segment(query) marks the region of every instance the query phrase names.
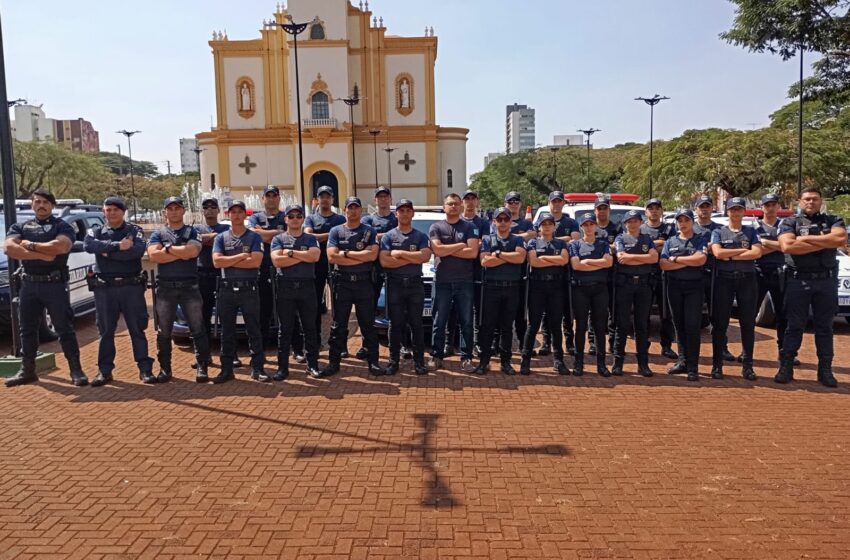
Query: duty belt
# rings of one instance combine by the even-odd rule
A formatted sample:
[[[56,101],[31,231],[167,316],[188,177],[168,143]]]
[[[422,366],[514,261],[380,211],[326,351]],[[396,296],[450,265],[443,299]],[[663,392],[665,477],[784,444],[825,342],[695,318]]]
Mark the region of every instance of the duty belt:
[[[730,279],[741,279],[755,276],[755,271],[727,271],[717,270],[717,278]]]
[[[484,287],[518,287],[523,283],[520,281],[504,281],[484,280]]]
[[[157,279],[157,287],[171,289],[183,289],[188,288],[197,287],[197,280],[190,279],[182,280],[175,280]]]
[[[412,284],[421,284],[422,279],[422,275],[400,276],[394,276],[388,275],[387,278],[389,282],[401,284],[402,286],[406,287]]]
[[[530,279],[536,281],[559,281],[563,280],[563,273],[551,274],[540,274],[532,272],[530,275]]]
[[[771,276],[775,275],[780,274],[784,271],[784,265],[772,266],[762,266],[756,265],[756,269],[758,273],[764,276]]]
[[[806,280],[829,279],[835,277],[835,270],[829,270],[813,272],[805,271],[789,270],[789,275],[795,279]]]
[[[106,277],[100,274],[95,274],[96,278],[99,282],[111,287],[117,287],[133,285],[145,284],[147,280],[146,276],[141,274],[139,275],[127,277]]]
[[[234,291],[238,291],[242,289],[256,288],[258,285],[258,281],[253,279],[237,280],[222,278],[220,281],[220,287],[229,289]]]
[[[58,270],[45,274],[32,274],[24,272],[21,276],[22,279],[28,282],[35,283],[58,283],[67,281],[69,277],[67,272],[62,270]]]
[[[616,277],[618,281],[619,281],[628,285],[645,285],[649,284],[650,278],[650,274],[638,275],[630,275],[618,273]]]
[[[347,273],[336,271],[332,274],[334,274],[334,281],[352,282],[371,281],[372,276],[371,272],[351,273]]]
[[[588,286],[603,285],[607,284],[607,281],[601,280],[584,280],[573,278],[571,281],[572,285],[581,287],[584,286]]]

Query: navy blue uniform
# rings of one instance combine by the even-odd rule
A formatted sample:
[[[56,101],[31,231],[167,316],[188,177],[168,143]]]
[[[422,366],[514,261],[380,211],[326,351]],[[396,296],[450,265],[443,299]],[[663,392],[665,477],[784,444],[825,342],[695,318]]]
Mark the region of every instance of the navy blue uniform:
[[[781,355],[787,322],[785,310],[785,280],[784,276],[785,256],[780,250],[764,255],[756,261],[756,273],[758,284],[758,290],[757,305],[761,304],[768,293],[770,296],[774,313],[777,339],[777,346]],[[762,220],[758,220],[756,230],[759,238],[763,240],[778,241],[779,229],[781,221],[778,217],[776,221],[772,226]]]
[[[575,316],[576,368],[583,367],[585,342],[589,318],[595,334],[594,338],[600,343],[596,346],[597,368],[600,373],[605,371],[605,332],[610,308],[609,299],[609,269],[600,269],[592,271],[581,271],[573,269],[571,280],[572,303]],[[599,228],[594,243],[589,243],[582,238],[571,242],[568,247],[570,258],[577,257],[581,260],[602,258],[611,254],[610,246],[607,236],[598,236]]]
[[[686,372],[695,374],[698,370],[698,363],[700,340],[700,324],[702,307],[705,295],[704,284],[704,271],[702,266],[689,266],[684,268],[666,272],[668,280],[668,301],[672,317],[676,328],[679,359],[686,367]],[[701,252],[706,252],[708,239],[704,236],[693,235],[686,240],[677,235],[665,241],[661,256],[667,259],[680,256],[688,256]]]
[[[320,259],[315,265],[315,280],[314,284],[316,301],[316,329],[319,339],[319,346],[321,346],[321,310],[323,306],[326,287],[328,283],[329,265],[327,255],[327,242],[320,242]],[[328,216],[322,215],[319,210],[305,218],[304,229],[311,228],[312,234],[328,234],[333,227],[344,224],[347,221],[343,215],[332,213]]]
[[[666,278],[660,268],[660,264],[654,264],[651,278],[652,296],[653,303],[658,306],[660,317],[660,342],[662,349],[670,349],[676,338],[674,324],[670,316],[666,292]],[[652,241],[660,240],[664,241],[677,235],[677,229],[674,223],[661,222],[658,226],[653,226],[647,221],[642,224],[640,232],[649,236]],[[656,247],[660,254],[661,248]]]
[[[382,216],[376,213],[367,215],[362,218],[361,223],[374,228],[377,234],[384,234],[397,227],[398,223],[397,219],[394,213],[390,212],[387,216]],[[384,285],[384,272],[378,258],[373,264],[375,270],[373,290],[374,296],[374,304],[376,308],[380,297],[380,293]]]
[[[703,270],[704,274],[704,300],[709,310],[709,319],[713,328],[714,322],[712,304],[713,304],[712,289],[712,281],[715,258],[709,251]],[[707,247],[710,245],[712,232],[722,227],[722,225],[712,221],[706,225],[702,225],[695,221],[693,225],[693,231],[695,236],[702,237]]]
[[[264,256],[259,275],[260,324],[263,340],[268,342],[272,337],[272,324],[275,314],[275,305],[272,279],[274,274],[270,256],[271,247],[270,243],[263,243]],[[248,220],[247,225],[249,229],[259,228],[265,230],[285,231],[286,227],[284,212],[279,211],[272,215],[263,211],[254,213]]]
[[[519,304],[517,293],[523,274],[523,265],[506,262],[498,266],[483,269],[483,286],[482,322],[480,330],[480,362],[486,367],[489,363],[494,335],[498,328],[499,338],[499,354],[502,364],[510,363],[512,344],[512,324]],[[482,237],[480,254],[493,254],[503,252],[516,252],[517,248],[523,248],[523,241],[521,237],[509,233],[507,238],[501,238],[496,232]]]
[[[616,288],[614,305],[615,327],[614,353],[615,365],[621,367],[625,354],[626,339],[630,330],[634,326],[637,359],[640,367],[648,367],[648,355],[649,341],[648,337],[650,310],[652,299],[652,274],[657,266],[652,264],[626,264],[618,263],[614,279]],[[636,237],[624,231],[615,238],[615,247],[618,254],[646,255],[656,250],[652,239],[647,233],[639,233]]]
[[[516,294],[518,303],[513,322],[513,327],[520,347],[524,340],[527,329],[526,310],[526,302],[525,271],[523,271],[522,279],[517,287]],[[512,219],[510,230],[510,234],[517,235],[535,230],[533,224],[530,220],[518,217]],[[490,233],[496,233],[496,223],[491,223]]]
[[[569,288],[570,269],[569,264],[564,266],[563,277],[563,284],[562,288],[565,295],[562,297],[563,307],[561,314],[565,346],[569,353],[574,353],[574,339],[571,300],[568,296]],[[573,233],[580,233],[580,228],[577,221],[565,214],[562,214],[561,218],[556,220],[556,226],[554,237],[558,238],[565,237],[571,237]],[[548,324],[549,322],[544,314],[541,327],[543,335],[543,345],[551,347],[551,335]],[[569,242],[565,240],[565,244]]]
[[[480,346],[479,338],[481,319],[482,285],[482,268],[479,260],[475,258],[473,266],[474,286],[473,313],[473,334],[474,346]],[[488,233],[490,226],[490,222],[484,217],[477,214],[471,218],[467,218],[461,215],[461,219],[473,225],[474,229],[478,232],[477,236],[480,237]],[[458,324],[454,320],[453,324]]]
[[[564,278],[566,274],[566,267],[561,264],[539,267],[529,268],[528,315],[529,324],[523,340],[522,355],[525,364],[531,358],[534,342],[541,325],[545,319],[551,339],[551,348],[556,362],[563,362],[563,349],[561,331],[566,296],[569,292],[564,289]],[[567,242],[557,238],[547,240],[539,237],[529,241],[526,248],[529,253],[535,252],[538,257],[547,256],[557,256],[567,249]]]
[[[104,374],[111,375],[115,366],[115,347],[114,338],[119,318],[122,314],[130,336],[134,358],[141,373],[152,373],[153,360],[148,354],[148,342],[145,333],[149,319],[145,294],[146,281],[142,271],[142,260],[146,247],[143,231],[136,225],[123,222],[118,228],[112,228],[107,225],[94,227],[88,230],[84,242],[86,252],[95,254],[96,262],[94,268],[95,281],[89,283],[94,293],[96,309],[96,322],[99,333],[98,370]],[[120,250],[120,241],[128,238],[134,241],[128,250]]]
[[[210,333],[212,314],[215,306],[215,299],[217,288],[217,279],[220,275],[219,271],[214,268],[212,261],[212,245],[203,244],[198,257],[198,276],[199,288],[203,302],[203,314],[208,336]],[[199,240],[201,235],[213,233],[217,234],[228,230],[229,226],[226,224],[218,223],[212,226],[205,224],[192,226],[198,231]]]
[[[615,332],[614,307],[614,276],[617,265],[616,258],[611,268],[607,269],[608,309],[608,316],[606,329],[608,337],[609,347],[613,350]],[[605,226],[597,225],[596,233],[597,239],[603,239],[612,247],[614,247],[615,240],[622,230],[621,226],[610,220]],[[597,343],[594,329],[591,329],[588,334],[588,338],[590,343],[592,353],[597,346]]]

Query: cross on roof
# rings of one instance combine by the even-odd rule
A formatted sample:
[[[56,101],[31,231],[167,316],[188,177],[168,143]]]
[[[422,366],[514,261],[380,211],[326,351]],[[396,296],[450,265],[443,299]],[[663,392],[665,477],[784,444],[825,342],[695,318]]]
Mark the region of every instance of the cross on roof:
[[[405,150],[404,158],[398,161],[398,165],[404,165],[405,171],[409,171],[410,167],[416,163],[416,161],[410,158],[409,153]]]
[[[251,162],[249,157],[246,153],[243,163],[238,164],[239,167],[244,169],[245,173],[250,176],[251,169],[257,167],[257,163]]]

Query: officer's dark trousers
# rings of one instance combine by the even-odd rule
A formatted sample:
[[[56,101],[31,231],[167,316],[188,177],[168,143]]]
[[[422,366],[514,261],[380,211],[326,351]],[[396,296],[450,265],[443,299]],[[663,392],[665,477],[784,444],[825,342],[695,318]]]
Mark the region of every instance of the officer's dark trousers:
[[[522,358],[531,358],[535,339],[542,323],[545,319],[550,333],[552,350],[555,360],[563,360],[563,352],[561,326],[565,295],[564,295],[562,279],[559,275],[556,279],[548,280],[529,279],[529,292],[528,305],[529,325],[524,337],[522,348]]]
[[[766,295],[770,294],[775,317],[776,325],[777,345],[781,355],[784,339],[787,322],[786,320],[785,301],[784,271],[781,267],[771,268],[764,267],[757,269],[758,292],[757,303],[760,306]]]
[[[49,313],[53,326],[58,334],[62,350],[69,362],[75,361],[79,363],[80,352],[73,326],[73,313],[70,303],[68,283],[64,282],[37,283],[23,280],[19,297],[20,302],[19,311],[20,316],[19,329],[22,347],[22,357],[27,360],[35,360],[39,342],[38,331],[45,309]]]
[[[660,318],[660,343],[663,348],[671,347],[676,339],[676,335],[673,321],[670,315],[669,306],[665,295],[663,274],[658,272],[651,275],[652,283],[652,302],[658,306]]]
[[[340,361],[342,352],[347,350],[348,337],[349,333],[348,324],[352,306],[354,306],[357,320],[368,356],[368,361],[372,363],[378,361],[378,340],[376,331],[374,327],[374,316],[375,310],[374,303],[373,284],[367,273],[361,280],[349,281],[344,273],[334,279],[333,310],[333,318],[329,340],[329,362],[337,365]]]
[[[785,306],[787,325],[782,350],[785,355],[796,356],[801,345],[810,305],[814,319],[814,337],[818,361],[828,361],[833,359],[833,318],[837,311],[837,286],[835,277],[828,278],[810,279],[794,278],[789,275],[786,281]]]
[[[650,310],[652,299],[652,287],[649,275],[637,276],[617,274],[615,278],[616,285],[614,306],[616,325],[614,345],[614,358],[624,358],[627,337],[634,325],[636,348],[636,354],[639,360],[645,361],[648,357],[649,342],[648,338]]]
[[[574,336],[572,302],[569,296],[569,276],[565,271],[564,276],[564,280],[561,286],[563,306],[562,311],[562,323],[565,347],[568,352],[574,352],[575,347]],[[544,337],[544,342],[548,342],[551,344],[551,332],[545,311],[541,327]]]
[[[278,334],[278,355],[279,369],[287,372],[289,354],[292,343],[293,332],[299,322],[302,328],[308,366],[316,368],[318,363],[319,343],[319,336],[313,319],[317,312],[317,300],[315,296],[315,283],[313,279],[290,279],[277,277],[277,311],[279,327]]]
[[[514,320],[514,328],[520,348],[524,340],[527,329],[526,304],[527,306],[526,295],[526,284],[529,280],[523,279],[517,289],[517,296],[518,303]]]
[[[516,293],[518,282],[508,282],[486,281],[482,284],[483,300],[481,322],[479,333],[480,357],[482,362],[488,362],[491,355],[494,333],[499,332],[499,353],[501,361],[509,361],[512,353],[512,324],[515,317],[518,304]]]
[[[412,348],[415,364],[424,364],[424,335],[422,315],[424,304],[424,290],[421,276],[412,276],[401,278],[388,277],[386,283],[386,298],[387,312],[390,322],[389,333],[390,359],[399,363],[402,343],[406,333],[411,333],[412,339]]]
[[[116,351],[114,339],[119,317],[123,315],[131,341],[134,359],[140,372],[152,372],[153,359],[149,355],[148,343],[145,332],[148,325],[149,318],[145,296],[145,287],[141,284],[120,286],[106,286],[95,288],[94,293],[96,309],[96,322],[99,334],[98,367],[99,371],[108,374],[114,372]]]
[[[573,310],[575,314],[575,329],[576,359],[583,359],[585,340],[588,329],[588,321],[590,320],[596,341],[603,341],[597,347],[597,357],[605,355],[605,335],[607,326],[609,305],[609,288],[607,282],[586,283],[575,279],[572,288],[572,296]]]
[[[272,284],[274,277],[271,273],[271,267],[264,265],[260,267],[258,284],[259,302],[259,318],[261,334],[263,341],[269,341],[272,337],[272,323],[275,311],[274,292]]]
[[[167,371],[171,370],[172,347],[171,338],[177,307],[181,307],[189,325],[195,351],[195,356],[199,363],[207,363],[210,356],[210,346],[203,320],[203,303],[197,284],[186,284],[186,287],[170,287],[158,286],[156,302],[157,328],[157,358],[162,368]]]
[[[705,296],[704,282],[700,279],[694,280],[681,280],[670,278],[668,282],[668,301],[677,334],[679,361],[684,360],[688,372],[697,372],[700,347],[700,330],[703,304]]]
[[[432,347],[431,353],[434,358],[444,358],[446,338],[446,327],[454,304],[460,328],[460,350],[462,359],[472,359],[473,331],[473,312],[474,284],[471,280],[467,282],[460,282],[434,283],[432,301],[433,318]]]
[[[327,258],[323,255],[315,266],[314,295],[316,303],[315,324],[315,328],[317,335],[317,343],[319,347],[321,346],[322,326],[322,315],[321,311],[323,306],[326,286],[328,285],[328,279],[329,271]]]
[[[603,332],[607,334],[608,344],[613,347],[615,331],[614,308],[614,303],[615,299],[613,273],[610,271],[607,283],[608,299],[608,306],[606,320],[606,327]],[[604,346],[606,338],[602,337],[602,343],[598,342],[594,328],[589,331],[589,338],[591,345],[598,348],[600,344]]]
[[[233,287],[222,280],[217,296],[217,302],[222,329],[221,338],[221,364],[232,364],[236,356],[236,345],[237,311],[241,309],[249,341],[250,360],[252,368],[261,368],[265,362],[264,347],[259,320],[259,288],[255,285],[249,286]]]
[[[733,301],[737,300],[738,315],[741,341],[743,349],[742,360],[745,366],[752,366],[755,335],[755,321],[758,305],[757,301],[758,287],[755,272],[743,273],[733,273],[717,271],[715,281],[713,308],[714,321],[712,331],[713,363],[714,367],[722,367],[723,361],[723,352],[727,348],[728,338],[727,333],[732,310]]]
[[[198,283],[203,302],[203,316],[207,334],[209,338],[211,331],[211,323],[215,301],[217,285],[217,278],[221,275],[217,269],[209,270],[198,268]]]

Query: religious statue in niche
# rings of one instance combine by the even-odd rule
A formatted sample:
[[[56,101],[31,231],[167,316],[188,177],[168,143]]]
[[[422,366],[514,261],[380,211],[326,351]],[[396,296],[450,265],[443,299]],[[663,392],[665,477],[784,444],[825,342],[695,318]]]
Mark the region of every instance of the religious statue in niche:
[[[256,110],[255,95],[255,89],[253,81],[247,77],[242,77],[237,80],[236,87],[236,94],[237,112],[240,117],[245,118],[250,118],[254,115]]]
[[[396,110],[401,114],[406,116],[412,113],[414,109],[414,100],[413,79],[411,75],[407,73],[402,73],[397,76],[395,80],[396,104]]]

